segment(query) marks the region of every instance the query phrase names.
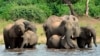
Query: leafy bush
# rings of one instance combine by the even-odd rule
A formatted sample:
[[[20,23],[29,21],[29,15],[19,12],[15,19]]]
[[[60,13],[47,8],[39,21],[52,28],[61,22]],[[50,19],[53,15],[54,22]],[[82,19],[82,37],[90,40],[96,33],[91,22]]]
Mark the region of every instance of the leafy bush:
[[[60,15],[58,16],[68,14],[70,13],[69,7],[67,5],[63,4],[62,5],[58,5],[57,7],[59,12],[57,15]]]
[[[89,11],[90,13],[89,14],[94,17],[100,17],[100,6],[91,6]]]
[[[52,15],[56,15],[61,16],[59,15],[69,14],[70,12],[69,7],[62,3],[65,3],[61,0],[0,0],[0,19],[12,20],[15,19],[21,18],[25,18],[29,20],[33,20],[37,22],[41,22],[40,23],[44,21],[46,20],[44,19],[48,19],[46,18]],[[95,17],[100,17],[100,12],[99,14],[100,10],[100,5],[99,0],[93,0],[89,2],[89,7],[90,7],[89,11],[89,15]],[[85,14],[85,10],[86,0],[71,0],[72,3],[74,7],[74,11],[75,9],[76,14],[80,15],[84,15]]]
[[[74,9],[77,14],[81,16],[85,13],[85,5],[80,2],[81,3],[78,3],[74,5]]]
[[[29,6],[18,6],[13,8],[9,13],[10,17],[8,17],[12,19],[25,18],[29,20],[33,20],[40,23],[44,21],[47,17],[45,12],[41,9],[35,6],[36,5],[32,6],[33,5]]]

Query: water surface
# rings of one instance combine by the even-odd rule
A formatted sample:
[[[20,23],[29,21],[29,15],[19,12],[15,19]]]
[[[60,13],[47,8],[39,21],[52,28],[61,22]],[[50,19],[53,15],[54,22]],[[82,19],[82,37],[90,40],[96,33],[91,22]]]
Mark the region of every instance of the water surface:
[[[18,50],[5,50],[4,45],[0,45],[0,56],[100,56],[100,45],[99,43],[97,47],[93,47],[92,49],[47,49],[45,45],[43,44],[39,44],[41,45],[38,45],[37,44],[36,49],[32,49]]]

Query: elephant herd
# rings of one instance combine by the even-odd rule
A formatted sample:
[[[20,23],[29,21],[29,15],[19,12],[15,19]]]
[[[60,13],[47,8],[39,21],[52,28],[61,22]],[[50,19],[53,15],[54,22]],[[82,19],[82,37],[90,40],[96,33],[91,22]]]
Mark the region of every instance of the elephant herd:
[[[49,48],[53,48],[62,49],[60,48],[68,49],[79,48],[91,48],[92,46],[92,38],[93,40],[93,44],[94,42],[95,46],[97,46],[96,41],[96,33],[94,28],[89,26],[84,26],[80,27],[78,23],[79,23],[78,18],[76,16],[70,15],[65,15],[58,17],[60,16],[51,15],[53,16],[51,16],[44,22],[43,27],[44,32],[46,36],[46,46]],[[4,29],[3,32],[5,47],[6,49],[21,48],[34,48],[36,45],[38,41],[37,30],[36,25],[33,23],[27,20],[23,19],[19,19],[17,20],[12,24],[7,25]],[[73,42],[74,40],[75,42],[75,43]]]
[[[32,48],[37,44],[38,38],[36,32],[36,27],[32,22],[22,19],[18,19],[20,20],[17,20],[12,24],[7,25],[4,29],[3,32],[5,47],[7,49],[20,48]]]

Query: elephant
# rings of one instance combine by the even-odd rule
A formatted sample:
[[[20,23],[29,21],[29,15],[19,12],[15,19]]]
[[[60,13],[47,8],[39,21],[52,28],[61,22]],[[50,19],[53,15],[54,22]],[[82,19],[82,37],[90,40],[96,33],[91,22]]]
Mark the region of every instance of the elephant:
[[[87,48],[91,48],[92,47],[91,42],[92,42],[92,38],[93,38],[93,42],[95,45],[96,46],[97,46],[96,41],[96,32],[94,28],[90,26],[83,26],[85,27],[81,27],[81,32],[79,36],[80,37],[75,38],[77,39],[77,43],[79,48],[85,48],[87,45]]]
[[[61,44],[60,46],[61,40],[60,42],[61,36],[59,36],[55,34],[56,35],[52,35],[48,41],[48,48],[54,48],[58,49],[61,48]]]
[[[28,30],[22,35],[23,41],[23,42],[21,46],[21,48],[31,48],[35,47],[36,43],[37,45],[38,38],[35,32],[31,31],[32,30]]]
[[[68,46],[70,47],[69,48],[74,48],[75,48],[75,46],[72,41],[71,37],[73,36],[74,37],[78,37],[80,33],[80,27],[79,26],[77,17],[76,17],[72,15],[65,15],[60,17],[53,15],[49,17],[43,25],[43,27],[47,40],[46,44],[48,48],[48,41],[51,36],[55,34],[61,36],[65,36],[64,41],[67,45]],[[63,47],[67,48],[68,48],[68,47],[65,46]]]
[[[26,29],[22,28],[21,27],[23,26],[25,25],[23,25],[20,27],[20,26],[16,24],[10,24],[6,26],[3,30],[3,34],[4,38],[5,46],[6,49],[10,49],[8,48],[12,49],[16,47],[17,47],[17,45],[21,45],[21,43],[16,44],[18,43],[16,42],[23,41],[23,39],[19,37],[25,32],[22,32]],[[20,40],[17,40],[18,39]],[[19,47],[20,46],[18,46],[18,47]]]
[[[20,48],[23,41],[23,38],[20,37],[23,35],[25,31],[33,29],[31,30],[33,31],[34,29],[34,32],[36,32],[36,28],[32,23],[31,25],[30,21],[23,19],[19,19],[14,22],[14,23],[7,26],[3,29],[3,33],[5,45],[6,50],[7,49],[11,48],[9,49],[18,48],[16,47]],[[32,26],[32,27],[31,28],[31,26]],[[33,27],[34,27],[35,28],[33,28]]]

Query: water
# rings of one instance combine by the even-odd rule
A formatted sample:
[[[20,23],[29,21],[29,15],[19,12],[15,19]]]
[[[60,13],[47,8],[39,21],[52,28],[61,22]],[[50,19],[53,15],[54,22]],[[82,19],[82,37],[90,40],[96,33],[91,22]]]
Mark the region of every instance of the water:
[[[43,44],[39,45],[38,46],[37,44],[36,49],[26,49],[22,51],[23,50],[16,50],[18,49],[14,50],[5,50],[4,45],[0,45],[0,56],[100,56],[100,47],[99,49],[100,45],[99,43],[98,46],[99,47],[94,47],[91,49],[51,49],[45,48],[47,47]]]

